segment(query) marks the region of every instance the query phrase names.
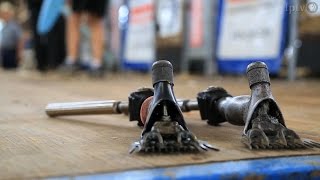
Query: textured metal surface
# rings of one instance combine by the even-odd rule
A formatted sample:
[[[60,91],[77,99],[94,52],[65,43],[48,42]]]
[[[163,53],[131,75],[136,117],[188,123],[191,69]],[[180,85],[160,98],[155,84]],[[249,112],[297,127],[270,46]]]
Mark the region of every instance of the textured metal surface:
[[[279,179],[288,179],[292,180],[299,179],[307,179],[316,180],[320,179],[320,155],[314,156],[283,157],[277,158],[263,159],[251,160],[233,161],[217,163],[184,166],[176,167],[160,168],[141,170],[136,170],[121,172],[101,174],[87,175],[72,177],[67,177],[49,178],[50,180],[59,179],[73,179],[77,180],[98,179],[119,179],[123,180],[128,179],[155,179],[160,180],[179,179],[183,180],[192,179],[260,179],[268,180]]]
[[[166,81],[172,83],[173,83],[173,68],[170,62],[165,60],[159,60],[154,63],[152,67],[152,82],[153,84],[157,83],[161,81]]]
[[[140,115],[142,107],[143,102],[149,97],[154,95],[153,88],[140,88],[136,91],[131,93],[130,94],[128,98],[129,104],[128,103],[129,119],[131,121],[138,121],[137,125],[139,126],[143,126],[144,123],[143,123]]]
[[[183,129],[177,122],[169,121],[157,121],[153,126],[152,130],[144,134],[140,141],[134,142],[129,152],[131,153],[135,152],[156,153],[165,153],[198,152],[205,151],[209,149],[219,151],[219,150],[206,142],[198,140],[192,133]]]
[[[107,114],[120,114],[122,113],[127,114],[132,106],[126,102],[117,101],[113,100],[106,100],[104,101],[92,101],[74,102],[54,103],[50,103],[46,106],[45,111],[48,116],[53,117],[60,116],[83,115]],[[186,100],[180,99],[182,100],[177,100],[177,102],[182,111],[183,112],[187,112],[197,110],[199,109],[196,101]],[[140,107],[134,107],[135,113],[136,111],[139,117],[139,111]],[[138,119],[134,118],[133,117],[132,121]],[[132,117],[131,115],[130,118]]]
[[[270,83],[269,72],[268,73],[268,68],[266,64],[262,62],[256,62],[248,65],[247,70],[247,76],[249,83],[250,88],[253,85],[257,83]]]
[[[127,102],[123,102],[121,103],[118,101],[110,100],[106,100],[108,101],[95,101],[79,102],[57,103],[52,103],[47,105],[45,109],[47,115],[52,117],[56,116],[69,115],[78,115],[99,114],[116,114],[128,111],[128,107]],[[118,110],[122,110],[119,113]]]
[[[276,149],[289,148],[293,149],[300,148],[306,148],[300,138],[294,131],[287,128],[282,124],[279,121],[275,116],[270,115],[270,106],[268,100],[260,104],[255,116],[250,122],[251,124],[248,131],[243,135],[242,142],[247,145],[251,149]]]
[[[268,68],[263,62],[254,62],[247,66],[247,76],[251,92],[250,96],[247,95],[243,96],[230,97],[227,92],[220,94],[225,90],[221,88],[211,88],[212,90],[211,94],[217,97],[212,104],[213,110],[217,114],[216,117],[219,117],[221,122],[227,121],[232,124],[241,125],[243,122],[245,126],[243,131],[242,142],[247,145],[249,149],[280,149],[287,148],[291,149],[300,148],[306,148],[306,147],[298,135],[292,130],[287,128],[281,111],[273,97],[271,89]]]
[[[208,124],[216,126],[223,122],[227,121],[225,117],[223,117],[223,113],[219,113],[218,105],[217,107],[217,101],[226,99],[233,96],[229,95],[225,89],[218,87],[214,87],[210,86],[205,90],[201,92],[199,92],[197,96],[197,100],[200,112],[201,119],[203,120],[207,120]],[[242,119],[240,116],[240,123],[238,123],[242,125],[244,124]]]
[[[310,139],[302,139],[302,141],[305,147],[312,148],[320,148],[320,143],[318,142],[316,142]]]
[[[154,91],[154,95],[147,112],[147,116],[140,139],[132,144],[132,147],[129,152],[131,153],[136,152],[162,152],[166,153],[179,152],[198,152],[209,149],[218,150],[207,143],[202,141],[198,141],[195,135],[188,130],[186,123],[181,110],[173,92],[173,76],[172,65],[167,61],[163,61],[154,62],[152,69],[152,75]]]

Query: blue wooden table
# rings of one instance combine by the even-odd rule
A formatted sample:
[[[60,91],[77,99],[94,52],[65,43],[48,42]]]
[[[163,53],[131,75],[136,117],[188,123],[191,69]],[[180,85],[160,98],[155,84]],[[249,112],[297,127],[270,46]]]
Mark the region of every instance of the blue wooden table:
[[[320,179],[320,155],[313,155],[311,156],[279,157],[273,158],[251,160],[231,161],[226,162],[192,165],[175,167],[157,168],[153,169],[133,170],[122,172],[107,173],[87,175],[72,177],[66,177],[50,178],[53,179],[74,179],[78,180],[97,179],[119,179],[123,180],[130,179],[155,179],[159,180],[180,179],[233,179],[267,179],[265,180],[274,179]]]

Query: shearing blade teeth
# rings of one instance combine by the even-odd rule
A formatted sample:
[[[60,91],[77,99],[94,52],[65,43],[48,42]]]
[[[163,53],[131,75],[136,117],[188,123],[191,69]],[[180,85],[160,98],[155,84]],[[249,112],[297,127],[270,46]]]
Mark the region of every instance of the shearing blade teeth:
[[[303,149],[307,147],[305,145],[297,144],[296,145],[297,148],[295,149]]]
[[[306,141],[303,142],[306,147],[310,148],[314,148],[312,144],[308,142],[304,142]]]
[[[276,144],[280,147],[281,147],[284,146],[282,147],[287,146],[287,139],[286,141],[285,136],[280,136],[280,140],[279,138]]]
[[[299,143],[295,143],[295,145],[298,149],[303,148],[307,147],[303,144]]]
[[[203,151],[201,147],[197,145],[193,145],[192,147],[191,145],[192,151],[196,151],[200,152]]]
[[[217,148],[212,146],[213,145],[208,144],[204,144],[206,147],[212,150],[217,151],[221,151]]]
[[[262,149],[266,149],[266,146],[261,144],[259,147]]]
[[[273,150],[274,149],[279,149],[279,146],[276,144],[271,144]]]
[[[175,131],[170,132],[166,131],[168,128],[164,126],[164,130],[159,129],[159,126],[153,130],[144,134],[139,141],[132,144],[132,147],[129,152],[131,153],[136,152],[154,153],[155,152],[165,153],[184,152],[194,152],[207,151],[208,149],[219,150],[206,142],[197,139],[191,132],[183,130],[182,128],[178,128],[174,125],[172,126]],[[162,134],[160,133],[165,132]]]
[[[202,149],[203,150],[207,151],[207,148],[204,144],[200,143],[199,144],[199,145]]]
[[[172,153],[175,151],[174,147],[170,146],[169,148],[169,152]]]
[[[291,143],[289,143],[287,147],[290,149],[296,149],[297,147],[295,144]]]
[[[309,141],[312,143],[320,147],[320,143],[313,141]]]
[[[198,139],[198,143],[202,146],[200,147],[205,147],[206,150],[209,149],[216,151],[220,151],[219,150],[218,148],[213,146],[205,141],[199,140]]]
[[[131,155],[134,151],[135,153],[135,148],[131,148],[129,151],[129,152]]]
[[[307,139],[303,140],[303,141],[305,145],[307,144],[313,148],[320,148],[320,144],[317,142],[310,140]]]
[[[135,152],[139,152],[140,151],[139,147],[132,147],[129,151],[130,155],[131,154]]]
[[[252,143],[250,142],[248,137],[245,135],[243,135],[241,139],[241,142],[244,144],[251,150],[253,149]]]
[[[285,145],[281,144],[277,144],[278,148],[281,149],[285,149],[287,147]]]
[[[252,145],[253,149],[259,149],[259,146],[257,145]]]
[[[191,146],[190,144],[190,150],[192,151],[196,151],[197,150],[198,151],[202,151],[202,148],[195,142],[193,142]]]
[[[293,149],[297,148],[293,145],[289,145],[288,148],[293,150]]]
[[[275,149],[282,149],[277,143],[275,146]]]
[[[271,149],[273,148],[269,145],[266,145],[266,149],[270,150]]]
[[[148,152],[152,152],[152,148],[150,147],[148,148],[146,148],[145,151]]]
[[[250,143],[246,142],[243,141],[243,142],[251,151],[253,149],[252,145]]]
[[[131,154],[135,152],[139,152],[141,150],[141,146],[139,142],[134,142],[131,146],[131,147],[129,151],[130,155]]]
[[[168,153],[169,151],[170,150],[166,147],[162,150],[165,150],[162,152]]]
[[[320,148],[320,144],[313,142],[311,143],[313,147]]]
[[[318,148],[320,148],[320,144],[316,143],[312,143],[314,147],[315,146]]]
[[[278,149],[285,149],[287,145],[285,145],[278,143],[280,144],[276,144]]]
[[[185,147],[185,152],[187,152],[191,151],[190,147]]]
[[[186,150],[186,148],[185,147],[181,147],[180,150],[180,152],[185,152]]]
[[[265,150],[268,149],[273,149],[274,147],[270,145],[259,144],[257,149]]]

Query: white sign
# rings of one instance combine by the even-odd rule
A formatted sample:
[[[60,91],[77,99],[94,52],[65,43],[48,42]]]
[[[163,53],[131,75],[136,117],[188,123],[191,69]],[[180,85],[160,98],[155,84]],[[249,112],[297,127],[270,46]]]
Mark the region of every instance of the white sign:
[[[155,58],[155,32],[154,9],[154,0],[129,0],[129,6],[130,12],[129,23],[125,45],[125,53],[124,55],[127,63],[152,63]]]
[[[271,58],[279,57],[283,26],[283,19],[285,11],[285,0],[225,0],[222,12],[220,34],[218,38],[218,48],[217,55],[219,60],[245,60],[259,58]]]

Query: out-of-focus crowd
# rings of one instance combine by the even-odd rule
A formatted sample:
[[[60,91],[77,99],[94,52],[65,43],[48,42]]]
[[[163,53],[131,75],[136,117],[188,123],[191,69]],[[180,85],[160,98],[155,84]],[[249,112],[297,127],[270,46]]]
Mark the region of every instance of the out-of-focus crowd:
[[[6,70],[14,70],[26,64],[35,64],[35,68],[40,72],[44,73],[53,70],[58,70],[63,73],[70,74],[74,74],[81,70],[86,71],[90,76],[99,78],[104,76],[105,70],[103,60],[105,44],[104,31],[104,19],[108,12],[108,0],[70,0],[66,1],[64,13],[59,16],[52,29],[47,34],[39,34],[37,31],[37,22],[44,0],[20,0],[19,3],[14,3],[18,1],[0,1],[0,60],[2,68]],[[91,53],[84,58],[80,58],[81,50],[81,44],[82,40],[81,36],[80,27],[84,24],[90,29],[89,44]],[[21,21],[19,18],[20,5],[22,4],[27,13],[25,20]]]

